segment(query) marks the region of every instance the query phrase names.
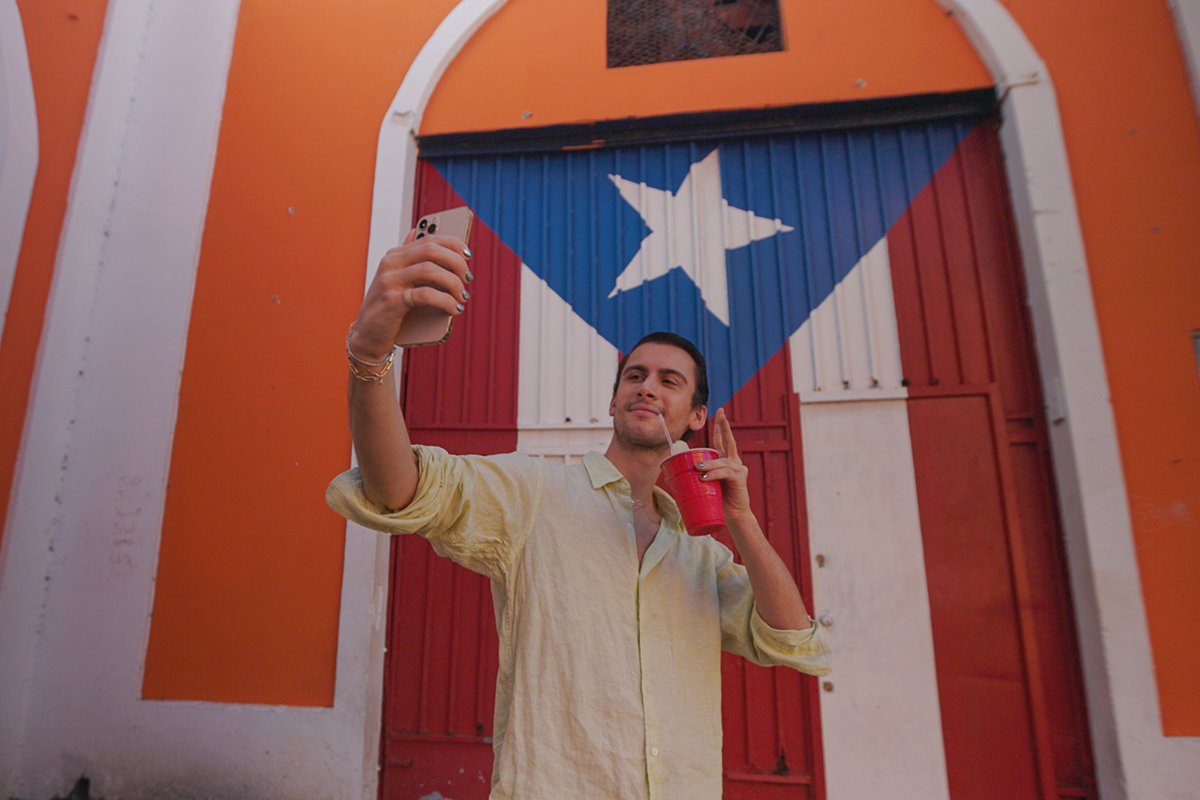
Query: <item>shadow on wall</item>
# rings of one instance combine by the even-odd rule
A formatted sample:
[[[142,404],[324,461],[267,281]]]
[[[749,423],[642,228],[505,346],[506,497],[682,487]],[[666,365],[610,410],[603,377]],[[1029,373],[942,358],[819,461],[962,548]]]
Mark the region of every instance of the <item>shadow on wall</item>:
[[[64,797],[55,796],[52,800],[103,800],[103,798],[92,798],[90,794],[90,781],[85,777],[81,776],[71,790],[69,794]],[[9,800],[20,800],[14,797]]]

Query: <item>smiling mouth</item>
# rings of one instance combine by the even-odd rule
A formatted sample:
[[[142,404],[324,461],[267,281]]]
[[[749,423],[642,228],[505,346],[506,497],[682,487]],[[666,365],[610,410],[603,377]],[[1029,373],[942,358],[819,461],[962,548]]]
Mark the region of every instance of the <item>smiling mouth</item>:
[[[659,417],[663,412],[653,407],[642,404],[637,404],[630,407],[628,410],[636,413],[645,413],[652,414]]]

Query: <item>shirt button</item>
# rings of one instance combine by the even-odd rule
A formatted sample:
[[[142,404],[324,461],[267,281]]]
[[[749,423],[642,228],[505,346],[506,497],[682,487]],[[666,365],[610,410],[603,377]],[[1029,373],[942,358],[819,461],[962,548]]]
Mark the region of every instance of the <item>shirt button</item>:
[[[652,757],[658,757],[659,753],[659,749],[657,747],[653,747],[652,749],[651,747],[650,753]]]

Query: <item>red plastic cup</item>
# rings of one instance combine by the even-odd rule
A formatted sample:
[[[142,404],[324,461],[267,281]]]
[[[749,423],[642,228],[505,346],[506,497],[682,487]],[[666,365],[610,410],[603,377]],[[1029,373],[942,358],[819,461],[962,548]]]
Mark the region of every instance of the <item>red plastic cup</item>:
[[[694,466],[700,462],[710,461],[718,457],[717,451],[707,448],[695,448],[673,455],[663,462],[662,467],[667,489],[679,507],[685,527],[690,534],[700,536],[715,533],[725,526],[721,481],[706,482],[701,480],[702,473]]]

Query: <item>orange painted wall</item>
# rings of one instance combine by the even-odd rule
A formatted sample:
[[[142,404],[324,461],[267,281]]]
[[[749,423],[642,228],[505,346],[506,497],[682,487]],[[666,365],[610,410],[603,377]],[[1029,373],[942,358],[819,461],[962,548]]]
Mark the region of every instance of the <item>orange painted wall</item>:
[[[585,3],[554,0],[512,0],[467,45],[448,70],[433,96],[420,128],[423,134],[525,127],[636,116],[860,99],[991,86],[991,78],[954,21],[929,0],[841,0],[835,3],[782,2],[786,51],[777,53],[676,62],[608,70],[606,66],[606,3],[599,0]]]
[[[378,126],[410,62],[453,0],[357,2],[353,14],[336,0],[290,4],[242,0],[193,305],[167,496],[161,553],[143,690],[145,697],[316,706],[332,705],[345,523],[324,505],[323,492],[330,477],[349,463],[350,443],[345,421],[343,337],[361,299]]]
[[[0,348],[0,385],[3,389],[0,405],[0,538],[4,531],[48,296],[52,281],[64,215],[107,5],[103,0],[21,0],[17,3],[25,35],[37,113],[39,160]]]
[[[1095,298],[1123,460],[1159,691],[1164,733],[1200,737],[1200,684],[1196,680],[1197,647],[1193,621],[1200,616],[1200,384],[1190,334],[1200,326],[1200,128],[1167,4],[1156,0],[1104,4],[1081,0],[1047,3],[1036,0],[1009,0],[1008,5],[1048,65],[1057,88]]]

